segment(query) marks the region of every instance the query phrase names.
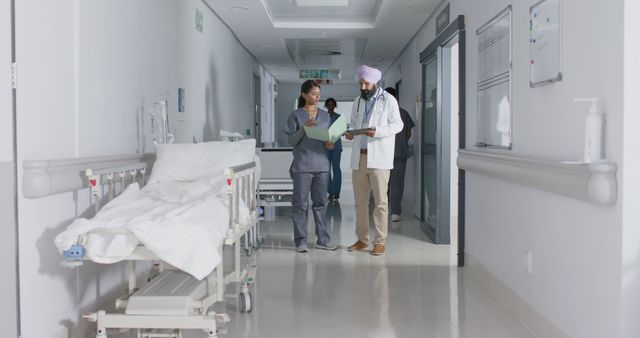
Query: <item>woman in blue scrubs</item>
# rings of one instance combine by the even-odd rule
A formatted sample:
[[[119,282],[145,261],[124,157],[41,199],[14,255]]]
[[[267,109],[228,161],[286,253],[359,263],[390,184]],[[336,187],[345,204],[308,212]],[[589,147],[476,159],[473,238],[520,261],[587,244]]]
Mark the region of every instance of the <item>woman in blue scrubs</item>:
[[[330,141],[325,142],[308,138],[304,131],[304,126],[324,128],[329,128],[331,121],[328,111],[317,108],[317,104],[320,100],[320,87],[314,80],[308,80],[302,84],[299,102],[304,102],[304,106],[292,112],[287,121],[284,131],[289,137],[289,142],[293,149],[294,158],[290,169],[290,173],[293,181],[293,199],[292,203],[293,211],[294,239],[297,251],[301,253],[308,252],[307,241],[307,224],[308,200],[311,194],[313,216],[315,221],[316,243],[316,249],[334,250],[338,248],[330,243],[330,238],[326,226],[326,218],[327,194],[329,182],[329,174],[330,166],[327,151],[333,149],[333,145]]]
[[[340,195],[342,178],[340,164],[341,160],[342,146],[341,141],[339,138],[334,144],[333,149],[328,151],[328,154],[330,163],[331,171],[329,187],[329,200],[338,201]],[[333,124],[341,115],[335,112],[337,105],[335,98],[328,98],[325,102],[325,108],[327,108],[331,119],[331,124]]]

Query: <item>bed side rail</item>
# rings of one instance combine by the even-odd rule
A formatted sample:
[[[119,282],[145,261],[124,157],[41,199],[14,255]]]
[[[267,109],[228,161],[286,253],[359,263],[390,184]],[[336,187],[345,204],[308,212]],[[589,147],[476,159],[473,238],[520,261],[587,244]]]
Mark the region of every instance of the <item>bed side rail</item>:
[[[226,189],[229,199],[229,228],[233,229],[238,226],[244,221],[240,219],[240,203],[242,200],[249,209],[252,218],[256,218],[257,198],[256,163],[253,161],[241,165],[230,167],[225,170],[226,185]]]
[[[92,202],[96,213],[100,210],[104,196],[104,185],[107,185],[107,202],[113,199],[117,195],[116,183],[120,183],[120,192],[124,191],[129,184],[138,182],[141,188],[146,184],[147,163],[141,162],[128,165],[109,168],[90,169],[86,169],[85,172],[91,191]]]
[[[102,201],[106,198],[107,202],[115,198],[116,194],[124,191],[129,184],[138,183],[142,186],[146,183],[147,163],[143,162],[130,164],[113,167],[102,167],[85,169],[84,174],[90,188],[90,193],[91,203],[94,207],[94,214],[97,214],[102,206]],[[76,243],[62,253],[66,260],[62,262],[63,265],[72,267],[80,265],[82,260],[85,256],[86,250],[81,243],[83,236],[81,236]],[[97,232],[120,233],[126,231],[119,229],[96,229]],[[116,189],[119,182],[120,190]],[[105,185],[107,193],[104,193]]]

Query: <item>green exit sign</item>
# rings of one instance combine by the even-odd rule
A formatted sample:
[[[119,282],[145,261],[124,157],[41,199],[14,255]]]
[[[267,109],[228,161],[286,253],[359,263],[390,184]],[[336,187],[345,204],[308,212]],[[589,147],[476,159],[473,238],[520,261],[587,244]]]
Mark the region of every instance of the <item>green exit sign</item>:
[[[327,69],[301,69],[299,72],[299,78],[316,79],[324,79],[329,78],[329,70]]]
[[[299,69],[299,78],[302,79],[341,79],[341,73],[339,69]]]

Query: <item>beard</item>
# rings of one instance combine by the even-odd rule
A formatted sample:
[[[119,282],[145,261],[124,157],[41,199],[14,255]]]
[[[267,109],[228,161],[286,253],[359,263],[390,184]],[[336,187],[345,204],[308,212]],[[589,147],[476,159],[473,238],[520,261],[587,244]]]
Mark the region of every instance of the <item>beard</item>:
[[[362,99],[367,100],[368,100],[375,94],[377,90],[377,86],[374,85],[372,89],[370,90],[366,90],[368,89],[361,90],[361,95]]]

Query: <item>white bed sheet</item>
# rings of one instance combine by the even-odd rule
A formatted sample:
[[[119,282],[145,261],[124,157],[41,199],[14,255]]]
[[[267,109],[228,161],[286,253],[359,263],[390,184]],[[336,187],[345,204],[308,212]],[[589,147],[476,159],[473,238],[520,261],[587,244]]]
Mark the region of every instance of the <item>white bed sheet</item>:
[[[124,260],[130,255],[139,244],[143,244],[160,259],[200,279],[208,276],[221,260],[218,249],[225,236],[229,222],[229,203],[225,188],[224,176],[193,182],[172,182],[152,183],[140,189],[138,184],[132,184],[119,196],[107,204],[92,219],[78,218],[63,232],[56,237],[55,244],[60,252],[69,249],[71,245],[76,244],[80,235],[87,234],[81,244],[85,246],[87,258],[95,262],[109,264]],[[250,214],[245,204],[241,202],[240,213],[241,220],[247,220]]]

